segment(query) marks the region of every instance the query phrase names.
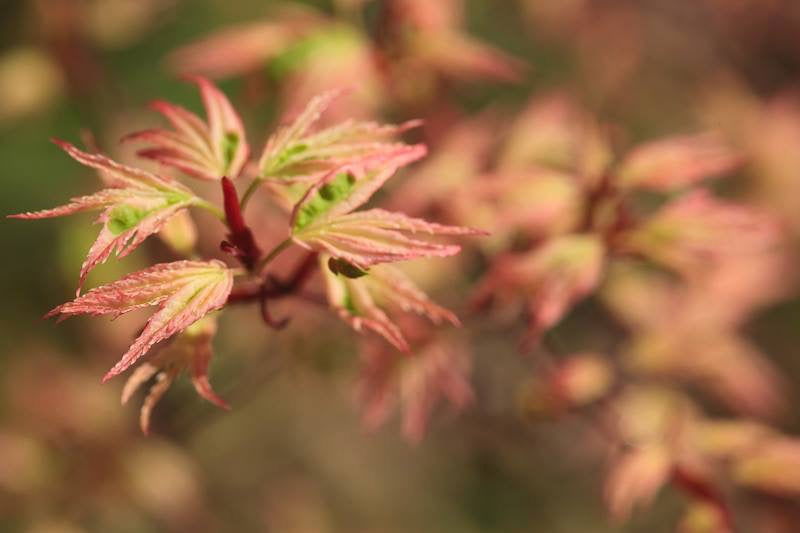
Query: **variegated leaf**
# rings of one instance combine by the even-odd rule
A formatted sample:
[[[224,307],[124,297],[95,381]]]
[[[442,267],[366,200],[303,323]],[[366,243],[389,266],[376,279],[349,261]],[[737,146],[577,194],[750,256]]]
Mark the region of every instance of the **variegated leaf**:
[[[207,262],[193,261],[182,261],[159,264],[144,270],[133,273],[115,282],[90,290],[85,294],[50,311],[46,316],[64,318],[80,314],[89,314],[93,315],[110,314],[116,317],[141,307],[159,305],[158,311],[149,318],[143,331],[117,364],[104,376],[103,382],[126,370],[148,351],[153,345],[182,331],[207,314],[224,306],[232,287],[233,279],[232,271],[222,263],[216,260]]]
[[[429,299],[427,295],[401,270],[391,265],[377,265],[369,270],[368,274],[362,279],[350,281],[355,282],[360,281],[367,285],[376,302],[381,305],[396,307],[405,312],[412,312],[430,319],[436,325],[446,322],[456,326],[461,325],[457,316],[452,312],[438,305]]]
[[[310,187],[294,207],[291,222],[294,241],[307,248],[323,252],[363,269],[377,263],[425,257],[453,255],[461,249],[457,246],[439,244],[411,237],[415,233],[438,234],[476,234],[480,232],[466,228],[440,225],[377,209],[356,213],[349,213],[362,205],[400,168],[425,155],[425,147],[421,145],[400,147],[365,158],[357,162],[341,166],[329,172]]]
[[[394,308],[406,312],[411,312],[427,317],[436,325],[446,321],[457,326],[461,325],[458,318],[450,311],[434,303],[400,269],[387,265],[380,265],[370,269],[369,272],[358,271],[358,277],[342,273],[343,267],[338,265],[336,271],[330,268],[332,257],[322,254],[320,258],[320,267],[325,276],[329,304],[341,318],[357,331],[361,332],[366,328],[382,336],[391,344],[402,351],[408,351],[408,344],[401,330],[386,312],[388,308]]]
[[[223,93],[207,79],[195,76],[192,80],[199,86],[207,119],[207,123],[193,113],[183,108],[164,101],[157,101],[152,104],[152,108],[163,115],[172,124],[173,130],[157,129],[144,130],[126,136],[124,140],[138,140],[150,143],[153,147],[138,151],[139,155],[176,168],[189,175],[202,179],[217,180],[224,176],[232,178],[238,177],[246,163],[249,155],[249,148],[241,119]]]
[[[100,171],[121,188],[106,189],[92,195],[75,198],[68,204],[52,209],[11,215],[12,218],[33,219],[56,217],[91,210],[103,210],[97,221],[103,228],[90,249],[80,271],[78,294],[88,273],[96,266],[106,261],[112,253],[121,258],[129,254],[149,236],[160,231],[171,218],[199,200],[192,191],[176,181],[117,163],[99,154],[89,154],[66,142],[56,141],[68,154],[81,163]]]
[[[343,91],[331,91],[313,98],[306,108],[289,124],[281,128],[267,140],[259,165],[260,175],[272,192],[288,206],[294,205],[308,188],[332,169],[361,160],[394,153],[408,147],[401,143],[390,141],[391,137],[419,125],[421,121],[411,121],[398,125],[384,125],[373,122],[349,120],[315,132],[311,131],[322,115]],[[416,147],[415,152],[423,147]]]
[[[480,231],[465,227],[441,225],[379,209],[374,209],[348,214],[323,216],[312,223],[295,230],[293,240],[300,245],[313,250],[326,253],[336,258],[342,259],[364,270],[375,264],[401,261],[425,257],[444,257],[453,255],[461,251],[458,245],[436,243],[420,239],[416,235],[481,235]]]
[[[400,147],[364,158],[357,162],[339,166],[327,172],[307,188],[292,209],[291,225],[294,230],[302,229],[324,215],[329,217],[350,212],[367,202],[399,169],[420,159],[427,153],[424,144]]]
[[[325,277],[327,297],[329,303],[339,316],[345,322],[358,332],[370,330],[381,336],[400,351],[408,351],[408,344],[399,327],[391,321],[384,311],[376,304],[368,289],[364,284],[352,279],[334,273],[327,266],[328,256],[320,255],[320,268]]]

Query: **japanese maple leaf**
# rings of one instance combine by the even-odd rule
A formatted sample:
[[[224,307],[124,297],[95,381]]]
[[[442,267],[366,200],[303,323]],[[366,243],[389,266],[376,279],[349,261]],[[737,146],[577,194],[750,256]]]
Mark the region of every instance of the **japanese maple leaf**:
[[[387,15],[389,32],[399,37],[393,44],[404,56],[393,63],[397,65],[414,65],[417,76],[421,72],[434,71],[449,79],[462,80],[486,79],[508,82],[518,82],[525,71],[525,63],[492,46],[471,37],[464,32],[464,3],[460,1],[393,0],[388,2],[385,11]],[[396,54],[398,50],[389,50]]]
[[[614,518],[621,522],[628,519],[633,510],[637,505],[648,506],[652,501],[662,486],[668,482],[672,466],[672,461],[667,448],[659,444],[635,448],[617,457],[611,465],[604,489],[604,495],[608,509]]]
[[[780,225],[776,219],[764,211],[747,205],[718,198],[705,189],[695,189],[667,203],[639,226],[623,234],[619,242],[626,251],[633,251],[688,277],[703,273],[710,267],[732,258],[745,259],[749,256],[764,254],[779,245],[783,238]]]
[[[278,5],[270,11],[267,19],[229,26],[179,48],[167,56],[167,64],[171,70],[181,75],[190,74],[199,74],[216,79],[249,74],[264,68],[268,62],[283,53],[292,43],[310,33],[318,30],[326,21],[322,15],[308,6],[294,4]]]
[[[717,136],[711,133],[684,135],[660,139],[639,145],[625,156],[617,171],[618,183],[623,186],[631,186],[659,191],[667,191],[695,184],[707,178],[728,172],[736,168],[742,161],[741,156],[728,146]]]
[[[544,332],[558,323],[574,305],[595,290],[602,279],[606,252],[604,245],[597,237],[589,235],[570,234],[552,239],[532,251],[522,254],[509,254],[499,257],[479,287],[475,299],[476,304],[480,305],[498,297],[515,300],[521,296],[526,298],[529,317],[528,333],[522,347],[529,347],[535,344]]]
[[[64,318],[80,314],[100,315],[107,314],[117,317],[138,308],[154,305],[159,305],[158,311],[149,318],[142,332],[121,359],[103,378],[104,382],[126,370],[147,352],[153,345],[182,331],[207,314],[224,306],[232,287],[233,279],[232,271],[219,261],[213,260],[208,262],[196,261],[182,261],[158,264],[144,270],[130,274],[115,282],[93,289],[71,301],[56,307],[45,316]]]
[[[474,394],[469,378],[471,371],[471,360],[468,347],[457,339],[436,337],[411,354],[403,355],[387,350],[386,344],[367,344],[362,353],[362,366],[358,382],[357,397],[363,408],[363,422],[370,429],[376,428],[386,421],[397,405],[402,411],[403,432],[410,441],[418,442],[423,437],[432,412],[441,404],[446,403],[455,411],[464,410],[474,399]]]
[[[371,330],[381,336],[400,351],[408,351],[409,347],[401,328],[387,315],[387,310],[394,308],[406,312],[411,312],[427,317],[436,325],[446,321],[456,326],[460,325],[458,318],[450,311],[437,305],[400,270],[389,265],[380,265],[364,272],[346,263],[343,264],[324,254],[320,256],[321,269],[325,276],[328,301],[330,305],[344,321],[357,331]]]
[[[126,403],[138,388],[156,375],[156,380],[150,388],[140,411],[140,426],[144,434],[149,434],[150,417],[152,410],[179,374],[185,369],[189,371],[194,388],[199,395],[222,409],[229,409],[228,404],[212,390],[208,377],[208,369],[212,352],[212,342],[217,330],[216,318],[206,316],[196,322],[175,337],[171,342],[148,361],[136,368],[127,380],[122,392],[122,404]]]
[[[290,206],[297,202],[312,183],[334,168],[362,158],[396,149],[405,145],[389,140],[392,136],[419,125],[421,121],[411,121],[398,125],[384,125],[373,122],[350,120],[313,132],[312,129],[335,99],[342,94],[342,90],[334,90],[315,97],[293,121],[280,129],[268,139],[259,163],[260,176],[267,181],[269,188],[278,198]]]
[[[178,169],[191,176],[202,179],[217,180],[224,176],[235,178],[239,176],[249,157],[249,148],[241,119],[223,93],[207,79],[200,77],[191,78],[199,87],[207,117],[207,123],[188,110],[164,101],[156,101],[151,104],[152,108],[163,115],[172,124],[173,130],[151,129],[130,134],[123,139],[149,142],[154,147],[141,150],[137,154]]]
[[[90,249],[80,271],[78,294],[88,272],[96,266],[106,261],[114,251],[119,258],[125,257],[141,244],[147,237],[160,231],[171,218],[189,206],[203,202],[191,190],[174,180],[120,164],[102,155],[83,152],[68,142],[54,141],[77,161],[101,172],[106,183],[113,186],[91,195],[74,198],[68,204],[47,210],[10,215],[11,218],[34,219],[56,217],[86,211],[103,210],[96,222],[102,225],[100,233]]]
[[[340,167],[330,172],[313,185],[296,205],[292,215],[292,239],[301,246],[328,254],[364,270],[374,264],[426,257],[442,257],[456,254],[460,249],[458,245],[440,244],[417,238],[417,235],[474,235],[484,233],[470,228],[442,225],[380,209],[351,212],[363,204],[401,167],[421,157],[425,152],[423,147],[407,146],[355,163]]]

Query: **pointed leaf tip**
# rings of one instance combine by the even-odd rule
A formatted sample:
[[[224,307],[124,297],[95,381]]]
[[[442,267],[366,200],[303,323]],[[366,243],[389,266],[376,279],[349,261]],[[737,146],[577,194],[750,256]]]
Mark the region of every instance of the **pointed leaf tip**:
[[[207,79],[195,75],[187,79],[198,86],[205,110],[206,121],[184,108],[162,100],[151,102],[149,107],[164,116],[172,126],[172,130],[154,129],[137,132],[124,137],[123,141],[142,141],[150,144],[151,148],[140,150],[137,155],[171,166],[192,177],[209,180],[217,180],[226,175],[236,179],[241,173],[249,156],[249,149],[243,124],[239,116],[223,92]]]
[[[417,235],[470,235],[479,234],[470,228],[437,224],[380,209],[372,209],[338,216],[321,216],[319,220],[295,232],[293,238],[297,243],[310,249],[326,253],[337,259],[341,259],[364,271],[375,264],[402,261],[425,257],[445,257],[455,255],[461,250],[460,246],[453,244],[442,244],[418,238]]]
[[[163,263],[129,275],[115,282],[93,289],[85,294],[54,309],[47,315],[65,317],[80,314],[110,314],[116,317],[141,307],[157,305],[159,310],[149,318],[142,332],[122,358],[103,378],[103,383],[130,367],[154,345],[182,331],[207,314],[224,306],[233,284],[232,271],[219,261],[179,261],[171,263]]]
[[[74,198],[67,204],[51,209],[14,215],[13,218],[27,219],[50,218],[88,211],[103,211],[96,221],[103,226],[80,270],[78,293],[88,273],[96,266],[104,262],[113,254],[120,258],[126,256],[139,246],[147,237],[160,231],[169,219],[197,201],[192,191],[176,181],[139,169],[120,164],[98,153],[84,152],[66,141],[54,140],[67,154],[80,163],[98,171],[111,186],[91,195]]]

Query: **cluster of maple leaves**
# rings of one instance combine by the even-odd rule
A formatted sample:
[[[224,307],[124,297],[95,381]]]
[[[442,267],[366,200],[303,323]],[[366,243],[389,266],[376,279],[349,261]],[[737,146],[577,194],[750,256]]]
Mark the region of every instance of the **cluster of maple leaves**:
[[[728,482],[781,497],[797,495],[798,486],[788,481],[798,464],[799,441],[753,419],[772,420],[784,405],[784,388],[778,369],[739,330],[753,314],[782,296],[790,283],[786,226],[772,212],[715,194],[711,182],[751,165],[747,151],[736,149],[718,134],[706,133],[669,137],[639,144],[626,152],[615,150],[609,131],[567,96],[535,96],[498,143],[486,116],[465,123],[441,144],[439,152],[395,193],[399,203],[416,213],[433,212],[455,224],[475,225],[490,230],[490,236],[475,242],[491,260],[473,295],[473,306],[493,316],[498,328],[521,316],[527,325],[519,348],[532,356],[536,372],[523,393],[523,408],[535,419],[580,414],[598,428],[609,460],[605,494],[610,512],[618,519],[627,519],[636,505],[649,503],[661,487],[671,484],[689,496],[691,503],[680,531],[733,532],[736,523],[723,488]],[[591,298],[622,333],[612,345],[565,352],[555,328]],[[707,415],[687,389],[695,389],[741,416],[724,419]],[[442,170],[455,164],[456,173]]]
[[[330,310],[364,337],[358,393],[367,426],[378,426],[402,403],[404,432],[414,440],[422,437],[432,406],[443,399],[459,410],[476,399],[470,383],[470,339],[438,325],[460,325],[459,317],[431,300],[395,262],[456,255],[460,246],[433,240],[431,236],[482,236],[467,242],[484,267],[474,270],[471,306],[481,321],[501,331],[520,320],[525,323],[519,344],[534,368],[521,407],[534,418],[579,415],[601,434],[608,472],[604,494],[611,514],[622,520],[670,484],[688,496],[690,505],[678,529],[687,532],[732,532],[740,522],[729,502],[733,486],[779,499],[800,496],[800,442],[770,424],[785,402],[782,379],[770,360],[740,331],[748,319],[787,292],[786,219],[796,220],[796,176],[786,176],[787,138],[800,139],[800,110],[779,102],[764,109],[749,101],[735,131],[678,135],[627,147],[606,127],[565,95],[535,95],[521,113],[502,124],[490,115],[454,119],[449,84],[467,80],[515,81],[527,72],[521,61],[466,34],[461,1],[395,0],[384,3],[374,41],[347,22],[305,8],[280,10],[264,21],[228,28],[173,52],[167,62],[177,71],[216,78],[257,75],[266,62],[282,81],[282,105],[290,118],[268,140],[259,157],[253,158],[241,120],[224,95],[206,78],[195,76],[207,114],[205,119],[165,101],[152,104],[172,127],[131,133],[124,141],[147,145],[137,153],[195,179],[219,182],[224,201],[218,207],[176,179],[123,165],[58,141],[71,157],[97,171],[106,188],[57,208],[15,216],[32,220],[97,209],[101,231],[79,273],[79,291],[89,271],[113,255],[124,257],[151,235],[164,232],[192,208],[215,214],[228,230],[220,247],[230,261],[188,259],[154,266],[89,291],[51,311],[50,316],[122,314],[144,306],[159,306],[135,341],[104,379],[116,376],[137,364],[123,390],[123,401],[152,380],[141,413],[141,428],[147,433],[152,408],[182,371],[188,370],[198,394],[222,408],[228,404],[212,391],[208,378],[217,311],[230,304],[256,302],[266,324],[280,329],[287,322],[270,316],[270,299],[292,293],[319,271]],[[576,36],[588,63],[599,65],[592,79],[611,93],[642,61],[627,32],[644,14],[633,4],[523,2],[533,16],[553,19],[557,34]],[[601,346],[555,353],[556,330],[589,300],[616,329]],[[782,216],[718,194],[714,180],[753,167],[778,175],[768,204],[782,206]],[[258,229],[248,224],[245,209],[256,195],[268,196],[288,216],[285,239],[265,253]],[[353,119],[395,106],[444,120],[425,125],[435,150],[423,163],[427,147],[396,140],[420,121],[391,125]],[[292,245],[308,251],[296,270],[283,280],[270,271],[273,258]],[[364,207],[392,176],[409,166],[411,174],[384,199],[391,210]],[[446,275],[463,284],[465,263],[454,258]],[[712,416],[703,409],[704,402],[717,402],[735,417]],[[351,92],[327,90],[359,81]],[[353,13],[369,0],[351,0]]]
[[[258,162],[248,167],[250,152],[241,120],[224,94],[205,78],[196,78],[207,116],[205,121],[186,109],[161,101],[152,106],[166,118],[173,129],[154,129],[129,134],[124,140],[148,143],[137,155],[177,169],[191,178],[220,181],[223,192],[223,209],[196,195],[188,186],[173,178],[122,165],[98,153],[87,153],[64,141],[55,141],[75,160],[97,170],[107,188],[56,208],[11,216],[23,219],[39,219],[89,211],[102,211],[96,222],[102,227],[81,268],[77,298],[52,310],[47,316],[67,317],[81,314],[118,316],[146,306],[159,306],[129,349],[104,377],[105,381],[124,372],[141,360],[158,342],[172,341],[131,374],[122,397],[126,401],[136,387],[157,376],[141,412],[142,431],[148,432],[151,409],[181,370],[189,369],[197,393],[222,408],[228,405],[209,386],[208,369],[216,323],[213,313],[225,307],[237,285],[258,288],[254,293],[238,292],[233,300],[261,298],[264,304],[270,276],[266,269],[271,260],[291,244],[306,248],[326,273],[330,306],[356,330],[374,330],[400,350],[409,350],[401,330],[388,318],[375,299],[427,316],[434,321],[458,322],[453,314],[430,301],[405,275],[385,264],[417,258],[453,256],[460,246],[434,242],[429,237],[437,235],[476,235],[482,232],[465,227],[441,225],[382,209],[357,210],[399,169],[425,156],[425,146],[392,141],[392,137],[417,123],[394,126],[351,120],[313,131],[314,125],[339,92],[330,92],[313,99],[304,111],[270,137]],[[192,207],[209,210],[227,225],[228,235],[221,248],[240,262],[239,269],[218,260],[185,260],[159,264],[80,294],[87,273],[113,255],[125,257],[179,214]],[[241,212],[258,188],[268,191],[290,213],[287,238],[268,254],[263,254]],[[232,180],[242,177],[246,168],[253,169],[248,191],[240,201]]]

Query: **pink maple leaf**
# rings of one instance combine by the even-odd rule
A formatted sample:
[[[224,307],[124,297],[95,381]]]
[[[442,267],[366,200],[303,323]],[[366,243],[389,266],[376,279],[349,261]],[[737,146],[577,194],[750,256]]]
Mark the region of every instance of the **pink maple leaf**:
[[[783,238],[779,222],[767,213],[751,206],[718,198],[705,189],[697,189],[689,192],[666,204],[645,222],[622,235],[619,243],[627,251],[632,251],[689,277],[707,271],[710,266],[716,266],[725,258],[745,259],[749,256],[756,256],[775,249]]]
[[[659,191],[666,191],[691,185],[710,177],[728,172],[736,168],[742,161],[742,157],[713,134],[685,135],[665,138],[639,145],[626,155],[617,171],[620,184]]]
[[[88,273],[96,266],[106,261],[113,252],[119,259],[126,256],[139,246],[147,237],[160,231],[171,218],[186,208],[200,201],[188,188],[176,181],[138,169],[120,164],[100,154],[89,154],[64,141],[54,141],[77,161],[101,172],[108,183],[117,187],[102,190],[92,195],[74,198],[66,205],[46,210],[10,215],[11,218],[36,219],[56,217],[86,211],[103,210],[96,222],[103,225],[100,233],[90,249],[80,271],[78,293]]]
[[[170,54],[167,59],[168,66],[174,71],[182,75],[189,74],[200,74],[213,78],[222,78],[249,73],[261,68],[272,58],[279,55],[297,39],[319,28],[324,23],[324,18],[310,8],[289,4],[270,11],[268,20],[252,22],[229,26],[179,48]]]
[[[597,288],[602,278],[606,251],[604,245],[597,237],[589,235],[571,234],[552,239],[534,250],[524,254],[509,254],[498,259],[477,290],[475,302],[480,305],[496,297],[516,299],[522,296],[527,299],[529,326],[525,347],[537,342],[542,333],[559,322],[574,305]]]
[[[123,139],[149,142],[153,147],[138,151],[138,155],[174,167],[191,176],[209,180],[217,180],[224,176],[235,178],[239,176],[249,157],[249,147],[241,119],[223,93],[207,79],[200,77],[191,77],[200,90],[207,118],[207,123],[193,113],[183,108],[164,101],[156,101],[151,104],[152,108],[163,115],[172,124],[173,130],[151,129],[133,133]]]
[[[100,315],[107,314],[117,317],[138,308],[155,305],[159,306],[158,311],[149,318],[142,332],[121,359],[103,378],[104,382],[126,370],[147,352],[155,344],[184,330],[204,316],[224,306],[233,284],[233,272],[219,261],[180,261],[169,263],[162,263],[128,275],[115,282],[93,289],[71,301],[57,307],[48,313],[46,317],[56,316],[61,319],[80,314]]]
[[[358,277],[334,272],[329,267],[330,256],[322,254],[320,258],[320,267],[325,276],[327,297],[330,305],[344,321],[357,331],[371,330],[384,338],[397,349],[405,352],[409,350],[409,345],[400,327],[392,320],[387,311],[393,308],[427,317],[436,325],[446,321],[456,326],[460,325],[458,318],[450,311],[436,304],[401,271],[389,265],[379,265],[366,272],[359,272]]]
[[[417,119],[398,125],[386,125],[368,121],[349,120],[313,132],[314,127],[335,100],[342,94],[343,90],[332,90],[317,96],[290,122],[280,128],[268,139],[259,162],[260,177],[265,180],[270,191],[288,208],[298,201],[311,185],[333,169],[360,160],[398,151],[408,147],[402,143],[391,141],[392,137],[421,124]],[[413,151],[418,153],[425,149],[418,146]]]
[[[127,402],[136,390],[149,380],[155,376],[156,380],[150,388],[144,401],[140,413],[140,426],[144,434],[149,434],[150,417],[152,410],[178,375],[186,368],[190,373],[192,384],[199,395],[222,409],[229,409],[228,404],[212,390],[208,377],[208,369],[212,353],[212,342],[217,329],[216,319],[206,316],[198,321],[176,336],[171,343],[133,371],[123,387],[121,400],[123,404]]]
[[[404,356],[387,350],[385,345],[368,344],[362,355],[362,367],[357,390],[357,397],[363,408],[363,421],[367,428],[374,429],[384,423],[398,404],[402,410],[403,432],[408,439],[417,442],[423,437],[430,417],[439,404],[446,402],[456,411],[461,411],[472,403],[474,395],[469,379],[471,371],[471,362],[468,348],[462,343],[450,338],[437,338],[412,353]]]
[[[460,251],[460,246],[451,244],[440,244],[417,238],[416,235],[477,235],[483,232],[469,228],[437,224],[380,209],[372,209],[328,218],[295,232],[293,238],[299,244],[310,249],[327,253],[334,257],[342,259],[362,269],[381,263],[402,261],[426,257],[445,257],[454,255]]]
[[[621,522],[628,518],[636,505],[649,505],[663,485],[668,482],[672,466],[672,458],[667,447],[654,444],[652,445],[635,448],[619,456],[612,464],[604,489],[604,496],[609,510],[614,518]]]
[[[517,83],[527,69],[524,62],[492,46],[471,37],[464,32],[464,7],[461,1],[394,0],[387,3],[386,11],[390,24],[390,30],[400,37],[401,50],[413,58],[413,63],[438,72],[448,78],[459,80],[485,79]]]
[[[425,153],[424,146],[407,146],[373,156],[357,163],[348,164],[331,171],[311,186],[294,208],[292,215],[292,238],[298,244],[309,249],[326,253],[363,269],[375,264],[425,257],[440,257],[453,255],[461,249],[457,246],[435,243],[415,237],[419,235],[475,235],[484,233],[470,228],[437,224],[380,209],[350,213],[366,202],[399,168],[416,160]]]

